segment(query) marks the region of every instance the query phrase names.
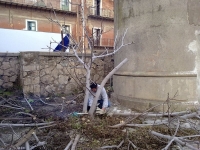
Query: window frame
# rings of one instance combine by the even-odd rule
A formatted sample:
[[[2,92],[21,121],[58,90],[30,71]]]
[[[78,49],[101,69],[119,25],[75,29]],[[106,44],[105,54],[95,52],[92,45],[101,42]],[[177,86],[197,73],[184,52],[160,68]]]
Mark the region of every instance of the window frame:
[[[103,0],[100,0],[100,5],[99,10],[100,8],[99,12],[100,14],[96,16],[101,16],[102,14],[102,7],[103,3],[102,5],[103,1],[102,3]],[[95,9],[93,9],[93,14],[96,15],[96,10],[97,12],[96,8],[95,4],[96,6],[96,1],[98,0],[93,0],[93,7],[94,5]]]
[[[71,36],[71,25],[69,24],[62,24],[62,29],[64,25],[65,26],[69,26],[69,33]],[[67,33],[62,33],[65,34]]]
[[[27,19],[25,20],[26,26],[26,30],[29,31],[38,31],[38,29],[37,20],[31,20]],[[35,30],[29,30],[28,27],[28,22],[35,22]]]
[[[67,11],[71,11],[71,0],[62,0],[60,2],[60,9],[63,10]],[[63,7],[64,1],[69,1],[69,10],[67,10],[63,9]],[[65,4],[65,6],[66,6],[66,5]]]
[[[95,37],[94,34],[94,30],[99,30],[100,32],[99,41],[99,45],[97,44],[93,46],[101,46],[102,44],[102,33],[101,35],[102,29],[98,27],[93,27],[92,30],[92,36],[93,40],[95,40],[94,37]],[[96,34],[96,33],[95,32],[95,34]],[[97,37],[97,36],[96,35],[96,37]]]

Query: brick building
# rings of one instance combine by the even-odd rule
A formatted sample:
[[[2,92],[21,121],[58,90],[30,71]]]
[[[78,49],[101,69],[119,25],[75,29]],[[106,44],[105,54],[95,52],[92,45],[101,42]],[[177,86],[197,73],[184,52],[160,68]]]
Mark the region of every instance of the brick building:
[[[65,0],[0,0],[0,28],[6,29],[23,30],[27,30],[32,32],[36,32],[61,33],[61,28],[54,22],[48,20],[51,19],[60,23],[71,35],[75,40],[79,41],[83,34],[82,23],[84,19],[87,36],[92,37],[94,48],[96,51],[100,50],[106,46],[111,48],[113,47],[114,29],[114,19],[113,4],[113,0],[75,0],[71,1]],[[85,36],[84,40],[85,44],[86,51],[88,47],[87,39]],[[84,15],[81,13],[84,12]]]

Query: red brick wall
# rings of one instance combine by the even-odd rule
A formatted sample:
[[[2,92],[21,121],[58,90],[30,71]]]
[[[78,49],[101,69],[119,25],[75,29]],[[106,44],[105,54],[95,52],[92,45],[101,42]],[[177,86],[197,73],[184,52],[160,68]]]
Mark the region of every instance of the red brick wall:
[[[56,20],[54,15],[52,11],[46,10],[40,10],[38,9],[19,6],[15,6],[7,5],[0,4],[0,28],[2,28],[24,30],[26,29],[26,19],[31,20],[35,20],[37,21],[38,31],[45,32],[49,32],[60,33],[60,27],[54,23],[50,22],[46,17],[48,17]],[[104,43],[109,42],[105,40],[108,39],[113,39],[114,37],[114,33],[113,29],[114,25],[114,22],[109,20],[95,19],[88,18],[87,21],[87,31],[92,34],[92,28],[95,27],[102,28],[101,24],[102,25],[105,33],[104,33],[101,38],[104,39]],[[64,24],[64,20],[65,20],[65,24],[67,24],[71,25],[72,36],[76,37],[81,36],[82,36],[82,29],[81,25],[80,18],[78,20],[76,15],[71,15],[64,13],[60,13],[56,13],[58,21]],[[102,8],[113,10],[113,1],[111,0],[102,0]],[[59,5],[60,7],[60,0],[44,0],[44,2],[50,6],[50,2],[55,6]],[[72,11],[76,11],[77,9],[77,5],[72,5],[71,7]],[[81,0],[73,0],[72,3],[80,3]],[[89,1],[85,0],[88,2],[90,1],[90,4],[93,4],[93,0],[87,0]],[[87,41],[86,44],[87,46]]]
[[[107,1],[103,0],[102,1],[102,8],[113,10],[114,2],[113,4],[114,0],[105,0]]]
[[[51,17],[51,15],[54,20],[55,18],[51,11],[45,11],[34,9],[21,7],[7,6],[7,7],[0,5],[0,28],[17,29],[21,30],[25,30],[26,26],[26,19],[31,20],[35,20],[37,21],[38,31],[45,32],[51,32],[60,33],[60,29],[59,26],[54,23],[50,22],[46,17]],[[68,15],[65,23],[71,25],[73,34],[77,31],[75,29],[76,20],[76,16]],[[64,23],[63,17],[64,15],[60,13],[56,13],[57,17],[59,22]]]

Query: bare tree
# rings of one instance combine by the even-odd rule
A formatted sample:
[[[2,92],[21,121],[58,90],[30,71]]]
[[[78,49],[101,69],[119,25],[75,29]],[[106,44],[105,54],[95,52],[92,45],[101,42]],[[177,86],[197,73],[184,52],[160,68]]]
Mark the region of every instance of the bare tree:
[[[85,92],[83,108],[83,112],[87,112],[87,106],[89,95],[90,90],[89,89],[91,78],[91,71],[92,65],[95,60],[99,58],[107,57],[113,55],[123,48],[124,47],[134,43],[132,42],[126,42],[125,38],[128,30],[128,28],[124,30],[121,35],[119,35],[118,31],[114,40],[114,46],[113,50],[109,50],[106,46],[104,51],[100,54],[95,54],[94,51],[94,36],[90,34],[88,30],[86,28],[86,23],[84,15],[85,15],[85,6],[82,0],[82,4],[73,4],[80,8],[82,15],[82,30],[83,28],[82,34],[82,38],[80,38],[80,41],[76,41],[70,33],[68,33],[71,44],[71,48],[75,57],[76,57],[79,62],[84,68],[86,72],[85,77],[86,78],[85,83]],[[97,99],[100,93],[102,88],[108,79],[113,75],[115,71],[121,67],[127,60],[126,58],[125,60],[116,67],[106,78],[102,83],[95,96],[96,98],[94,101],[89,114],[93,116],[96,107]],[[48,20],[57,24],[60,28],[62,33],[63,28],[57,19],[56,12],[53,10],[55,16],[55,20],[51,19],[53,18],[48,18]],[[88,44],[88,48],[87,52],[86,52],[85,47],[85,39],[87,40]],[[84,57],[86,53],[90,54],[89,60]],[[96,38],[100,38],[101,35],[104,34],[103,30],[102,30],[100,35]],[[65,47],[62,43],[62,47],[66,48],[68,47]],[[79,54],[81,52],[82,56],[81,58]],[[56,42],[59,44],[57,41],[53,41]],[[95,34],[95,31],[94,33],[91,34]]]

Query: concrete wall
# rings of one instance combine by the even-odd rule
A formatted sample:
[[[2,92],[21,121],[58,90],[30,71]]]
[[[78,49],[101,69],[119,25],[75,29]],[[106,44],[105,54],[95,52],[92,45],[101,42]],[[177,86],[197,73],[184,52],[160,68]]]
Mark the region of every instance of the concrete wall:
[[[126,42],[135,42],[131,46],[127,46],[121,51],[115,55],[115,65],[125,58],[129,59],[128,63],[121,68],[114,76],[114,96],[116,97],[124,104],[131,107],[141,109],[145,109],[151,106],[151,104],[160,102],[161,103],[166,100],[169,92],[169,97],[173,97],[178,90],[178,96],[175,98],[184,102],[189,102],[193,103],[198,100],[197,93],[197,75],[196,64],[197,66],[196,57],[197,51],[195,31],[200,29],[199,25],[200,21],[199,13],[200,9],[200,2],[197,0],[122,0],[119,1],[114,1],[115,13],[115,34],[118,29],[120,34],[124,33],[124,29],[128,28],[126,39]]]
[[[42,95],[46,96],[52,94],[59,95],[57,94],[62,94],[66,95],[70,93],[77,88],[83,87],[85,84],[85,69],[79,63],[73,55],[65,53],[63,54],[57,53],[35,52],[22,52],[19,54],[12,54],[0,53],[0,66],[1,70],[0,75],[0,88],[7,89],[11,88],[17,84],[17,80],[18,78],[24,94],[29,94],[31,93],[37,95]],[[112,57],[108,57],[103,59],[97,59],[94,63],[92,67],[92,72],[91,77],[93,81],[100,83],[104,77],[108,74],[113,67],[113,62]]]

